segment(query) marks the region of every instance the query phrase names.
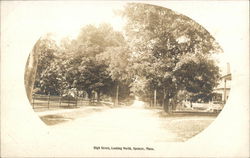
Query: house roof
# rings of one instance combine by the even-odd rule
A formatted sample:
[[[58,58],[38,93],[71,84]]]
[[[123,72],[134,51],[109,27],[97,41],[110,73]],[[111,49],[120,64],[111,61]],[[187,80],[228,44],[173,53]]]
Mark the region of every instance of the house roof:
[[[221,79],[230,80],[232,79],[231,74],[232,73],[228,74],[227,74],[221,77]]]

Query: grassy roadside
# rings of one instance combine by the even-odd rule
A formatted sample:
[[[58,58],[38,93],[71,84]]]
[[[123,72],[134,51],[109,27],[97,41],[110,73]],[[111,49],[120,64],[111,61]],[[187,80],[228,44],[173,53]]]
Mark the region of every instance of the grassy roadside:
[[[168,114],[161,110],[157,110],[156,115],[162,119],[163,119],[164,125],[163,123],[162,127],[165,128],[174,133],[177,134],[177,141],[181,141],[183,142],[196,135],[203,131],[206,128],[215,120],[218,114],[219,113],[197,112],[180,112]]]
[[[100,112],[106,110],[114,108],[118,108],[123,107],[128,105],[124,103],[122,103],[118,106],[114,106],[113,103],[102,103],[97,105],[97,104],[85,106],[81,106],[76,108],[75,107],[71,108],[67,108],[47,109],[42,109],[38,111],[36,111],[40,118],[45,124],[50,126],[55,125],[61,123],[63,123],[67,121],[71,121],[78,118],[85,117],[91,114],[96,112]]]
[[[56,114],[49,113],[48,115],[44,115],[40,116],[40,118],[45,124],[50,126],[53,125],[54,125],[68,121],[71,121],[75,119],[87,116],[95,112],[100,112],[112,108],[109,106],[84,106],[86,107],[81,107],[73,110],[71,109],[66,110],[59,113],[54,113]]]

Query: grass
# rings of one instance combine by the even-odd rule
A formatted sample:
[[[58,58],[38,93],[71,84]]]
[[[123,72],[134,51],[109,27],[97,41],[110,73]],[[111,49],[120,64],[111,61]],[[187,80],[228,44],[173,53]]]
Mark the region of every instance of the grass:
[[[185,141],[201,132],[211,124],[218,114],[218,113],[198,112],[181,112],[168,114],[162,111],[157,112],[159,113],[155,113],[162,119],[164,119],[165,124],[163,125],[164,127],[165,128],[174,133],[178,135],[177,141]]]
[[[181,141],[185,141],[190,138],[196,135],[202,131],[210,125],[213,121],[214,120],[184,120],[178,121],[178,119],[176,120],[174,120],[169,123],[166,128],[175,133],[178,135],[178,139]]]
[[[45,115],[47,116],[40,117],[42,121],[44,121],[45,124],[50,125],[56,125],[56,124],[65,122],[74,119],[72,118],[67,118],[63,116],[59,115]]]
[[[61,123],[63,123],[67,121],[71,121],[78,118],[84,117],[95,112],[99,112],[109,108],[111,107],[105,106],[87,106],[89,107],[85,107],[79,108],[73,111],[67,112],[63,112],[59,114],[48,115],[42,116],[40,117],[43,122],[44,120],[45,124],[46,124],[50,126],[55,125]]]

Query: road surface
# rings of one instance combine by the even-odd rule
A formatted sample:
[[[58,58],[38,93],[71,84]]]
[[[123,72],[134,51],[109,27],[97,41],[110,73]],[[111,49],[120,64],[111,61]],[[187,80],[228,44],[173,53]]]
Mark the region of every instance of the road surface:
[[[200,121],[206,121],[204,126],[209,125],[214,119],[214,117],[194,117],[188,118],[182,117],[177,119],[173,119],[161,117],[160,118],[158,113],[160,109],[157,110],[147,109],[144,108],[144,103],[136,100],[133,105],[128,107],[116,108],[105,110],[100,112],[96,112],[87,116],[63,123],[58,124],[50,127],[52,128],[52,134],[56,137],[66,137],[84,141],[99,144],[103,142],[113,142],[121,144],[134,142],[140,144],[147,142],[148,143],[156,143],[177,141],[181,141],[186,140],[186,137],[170,130],[169,131],[169,127],[176,123],[182,123],[189,120],[194,121],[194,120],[200,124]],[[190,131],[192,126],[188,126]],[[188,125],[191,122],[187,122]]]

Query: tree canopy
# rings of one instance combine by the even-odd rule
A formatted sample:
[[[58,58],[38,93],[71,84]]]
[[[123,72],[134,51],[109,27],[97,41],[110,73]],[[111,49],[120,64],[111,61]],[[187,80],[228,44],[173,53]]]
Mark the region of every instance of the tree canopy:
[[[168,9],[157,6],[139,3],[129,3],[119,13],[126,21],[124,30],[124,34],[114,30],[110,24],[105,23],[98,26],[92,25],[87,25],[82,28],[77,38],[72,40],[68,38],[64,38],[59,45],[48,36],[40,40],[39,48],[36,50],[39,56],[35,86],[40,93],[59,95],[66,95],[70,92],[85,91],[91,99],[93,90],[98,94],[98,98],[103,94],[114,98],[116,91],[121,91],[120,96],[126,98],[131,94],[140,96],[148,101],[152,99],[154,90],[158,93],[157,99],[164,105],[164,110],[168,113],[169,105],[176,104],[176,100],[185,94],[186,98],[192,101],[196,101],[200,99],[207,101],[211,99],[213,89],[217,84],[220,76],[219,69],[211,55],[222,51],[215,39],[201,26],[187,17]],[[115,87],[121,86],[121,90]]]
[[[139,3],[131,3],[124,7],[126,8],[120,13],[127,20],[126,29],[126,33],[130,48],[134,55],[133,60],[133,68],[138,76],[137,79],[143,79],[145,84],[144,87],[145,93],[149,93],[145,90],[149,89],[152,93],[152,90],[157,89],[165,94],[163,96],[165,110],[168,111],[169,99],[175,98],[179,91],[184,90],[196,95],[205,94],[209,95],[217,84],[219,77],[219,69],[211,58],[211,54],[221,52],[220,48],[213,37],[202,27],[189,18],[174,12],[168,9],[157,6]]]

